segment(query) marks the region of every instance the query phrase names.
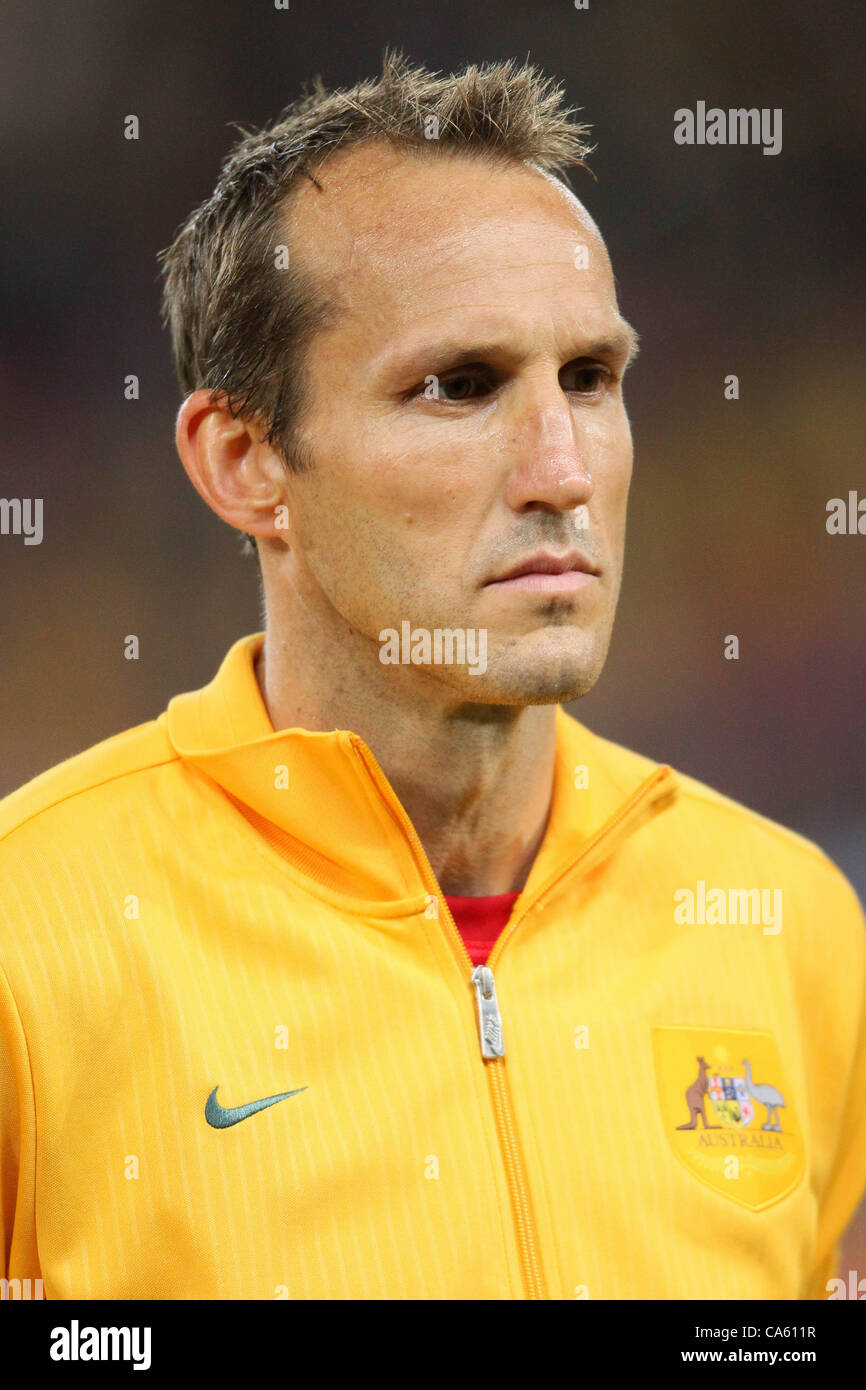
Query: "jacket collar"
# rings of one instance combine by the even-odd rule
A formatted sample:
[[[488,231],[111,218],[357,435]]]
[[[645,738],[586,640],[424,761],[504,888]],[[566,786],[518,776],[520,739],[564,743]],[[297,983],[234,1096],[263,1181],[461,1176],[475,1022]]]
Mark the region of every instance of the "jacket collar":
[[[265,638],[259,631],[233,643],[212,681],[202,689],[173,697],[162,720],[178,757],[221,786],[254,827],[302,874],[312,878],[327,894],[382,906],[425,894],[431,873],[407,815],[367,745],[352,731],[317,732],[296,728],[274,731],[256,679],[254,662]],[[578,855],[593,848],[601,830],[598,854],[604,856],[649,813],[663,806],[676,790],[674,770],[604,741],[557,706],[554,785],[548,825],[523,893],[524,900],[562,873]],[[576,787],[576,768],[588,768],[589,787]]]

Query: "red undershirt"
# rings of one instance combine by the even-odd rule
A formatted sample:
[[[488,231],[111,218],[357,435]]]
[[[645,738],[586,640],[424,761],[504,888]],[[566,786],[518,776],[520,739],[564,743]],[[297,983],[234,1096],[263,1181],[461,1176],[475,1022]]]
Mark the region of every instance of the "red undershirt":
[[[478,897],[446,896],[446,900],[474,965],[485,964],[492,946],[508,922],[514,904],[519,896],[519,891],[510,893]]]

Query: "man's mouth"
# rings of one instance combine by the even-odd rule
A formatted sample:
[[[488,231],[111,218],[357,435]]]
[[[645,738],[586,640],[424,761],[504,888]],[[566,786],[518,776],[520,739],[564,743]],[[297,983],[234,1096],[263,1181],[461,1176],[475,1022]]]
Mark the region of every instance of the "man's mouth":
[[[599,572],[591,563],[584,552],[573,549],[558,555],[548,551],[539,551],[514,564],[498,576],[486,583],[485,587],[503,589],[544,593],[573,593],[585,589],[598,579]]]

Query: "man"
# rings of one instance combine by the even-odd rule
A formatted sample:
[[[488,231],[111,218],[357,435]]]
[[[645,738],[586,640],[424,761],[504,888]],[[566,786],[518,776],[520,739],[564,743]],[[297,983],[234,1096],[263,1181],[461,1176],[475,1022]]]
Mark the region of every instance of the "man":
[[[114,737],[41,776],[2,803],[2,1246],[10,1278],[42,1278],[47,1298],[599,1299],[826,1298],[838,1242],[866,1184],[863,914],[849,883],[817,847],[683,775],[594,735],[560,708],[592,688],[605,662],[620,584],[632,449],[622,381],[637,338],[620,313],[601,233],[558,175],[587,156],[586,132],[535,68],[508,63],[437,77],[389,53],[379,80],[329,94],[319,83],[270,129],[243,136],[212,193],[164,254],[166,307],[184,394],[176,445],[191,481],[218,516],[256,541],[266,608],[265,630],[236,642],[208,687],[173,699],[159,719]]]

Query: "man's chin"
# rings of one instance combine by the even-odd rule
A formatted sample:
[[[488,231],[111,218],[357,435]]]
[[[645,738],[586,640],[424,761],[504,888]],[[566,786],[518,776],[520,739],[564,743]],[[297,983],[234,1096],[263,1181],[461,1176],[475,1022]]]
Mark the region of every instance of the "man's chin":
[[[438,683],[446,687],[460,705],[516,707],[563,704],[579,699],[594,687],[604,667],[610,638],[610,630],[574,631],[558,630],[518,635],[479,629],[485,640],[466,650],[464,660],[429,666],[426,671]]]
[[[559,663],[553,668],[535,665],[525,668],[496,669],[493,665],[483,674],[461,682],[469,699],[480,704],[521,706],[563,704],[580,698],[591,690],[600,676],[603,663],[589,663],[585,666],[577,666],[573,662]]]
[[[492,636],[489,645],[489,663],[483,681],[490,692],[499,691],[498,698],[504,703],[535,705],[566,703],[586,695],[598,681],[604,666],[610,639],[610,631],[575,633],[573,629],[569,634],[562,632],[538,634],[534,638],[500,646]]]

